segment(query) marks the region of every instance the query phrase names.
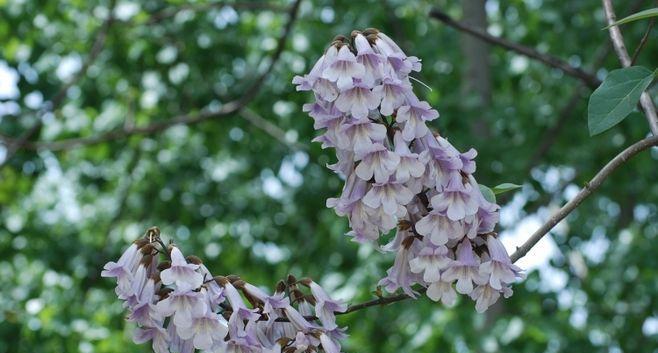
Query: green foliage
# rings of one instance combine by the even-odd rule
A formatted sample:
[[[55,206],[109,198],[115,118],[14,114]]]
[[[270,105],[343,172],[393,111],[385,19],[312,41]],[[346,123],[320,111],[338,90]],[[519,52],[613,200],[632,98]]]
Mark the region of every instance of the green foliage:
[[[432,5],[459,19],[464,17],[456,1],[305,0],[282,56],[249,108],[284,132],[281,140],[236,114],[196,124],[62,151],[22,150],[0,171],[0,353],[149,352],[147,345],[133,345],[123,309],[114,294],[112,281],[98,277],[104,262],[116,259],[124,248],[150,226],[160,226],[165,238],[179,242],[186,254],[197,254],[215,274],[241,274],[248,282],[270,287],[287,274],[316,279],[339,297],[356,303],[376,297],[371,293],[394,259],[346,240],[347,222],[325,207],[325,199],[339,195],[342,181],[325,166],[335,161],[332,153],[309,141],[317,134],[301,105],[312,98],[293,89],[292,76],[307,72],[336,34],[348,34],[354,28],[378,27],[423,61],[423,71],[416,77],[433,88],[431,92],[415,84],[416,92],[442,114],[431,125],[461,150],[478,149],[476,180],[488,186],[507,179],[525,185],[505,207],[497,231],[505,241],[507,231],[520,234],[516,246],[617,152],[647,134],[647,124],[637,116],[622,121],[610,129],[604,142],[587,137],[587,98],[565,109],[571,96],[582,91],[577,80],[493,45],[490,56],[492,100],[482,108],[473,92],[459,89],[469,74],[463,71],[462,34],[426,17]],[[345,352],[372,353],[415,352],[652,352],[658,350],[658,333],[651,326],[658,314],[658,208],[658,153],[654,149],[636,157],[617,172],[549,236],[553,248],[542,248],[526,257],[530,261],[552,252],[551,259],[514,288],[514,294],[485,314],[476,314],[470,301],[462,300],[452,309],[422,298],[339,316],[339,323],[350,328]],[[36,140],[47,141],[94,136],[115,129],[159,123],[180,115],[217,107],[241,96],[266,65],[286,18],[287,0],[233,8],[202,1],[118,1],[127,17],[112,24],[103,49],[85,77],[72,87],[60,109],[48,116]],[[56,74],[61,62],[86,58],[110,1],[0,1],[0,61],[19,72],[18,97],[0,99],[0,133],[16,137],[34,125],[40,108],[33,100],[51,98],[70,77]],[[595,72],[620,67],[611,51],[600,67],[590,68],[608,41],[602,31],[601,1],[488,1],[489,30],[505,38],[539,49]],[[655,68],[658,44],[650,39],[638,59],[638,65]],[[626,44],[633,49],[646,28],[624,26]],[[632,1],[616,1],[618,17],[632,12]],[[5,112],[14,103],[21,113]],[[151,23],[156,14],[171,14]],[[552,140],[545,154],[540,148]]]
[[[496,195],[492,189],[482,184],[479,184],[480,191],[485,199],[486,200],[492,203],[496,203]]]
[[[600,86],[594,91],[590,98],[588,106],[588,125],[590,133],[592,136],[606,131],[620,122],[630,114],[635,108],[642,94],[654,79],[656,71],[652,71],[640,66],[633,66],[625,68],[611,71]]]
[[[605,27],[604,29],[607,29],[613,26],[617,26],[635,21],[654,17],[658,16],[658,8],[652,8],[646,10],[640,11],[615,22],[610,25]]]
[[[492,192],[496,195],[504,193],[521,188],[523,186],[511,183],[504,183],[496,186],[492,189]]]

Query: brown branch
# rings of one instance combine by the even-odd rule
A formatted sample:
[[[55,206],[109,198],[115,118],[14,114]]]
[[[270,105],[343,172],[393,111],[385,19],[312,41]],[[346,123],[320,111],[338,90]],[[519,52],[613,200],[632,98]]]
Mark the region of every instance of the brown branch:
[[[357,304],[350,305],[346,311],[342,313],[336,313],[336,315],[341,315],[364,309],[370,307],[374,306],[385,305],[404,300],[413,298],[406,294],[399,294],[386,297],[387,296],[378,297],[380,298]],[[417,292],[422,295],[427,289],[425,288],[421,288]]]
[[[525,169],[525,174],[528,174],[541,160],[555,142],[565,126],[581,99],[586,96],[585,91],[586,85],[582,84],[574,90],[572,96],[560,110],[558,114],[559,117],[555,124],[549,128],[543,133],[537,148],[528,162]],[[596,71],[601,67],[608,56],[611,48],[610,45],[606,44],[598,48],[594,56],[593,62],[590,66],[592,71]],[[642,2],[641,0],[636,2],[635,7],[639,7]]]
[[[610,26],[608,30],[611,41],[619,59],[623,67],[628,67],[632,65],[632,60],[627,51],[620,28],[612,25],[616,20],[616,16],[612,5],[611,0],[602,0],[607,24]],[[643,92],[640,99],[640,105],[649,124],[649,126],[653,135],[658,135],[658,114],[652,99],[647,92]]]
[[[4,160],[0,162],[0,168],[10,161],[19,150],[29,143],[29,139],[38,133],[43,125],[42,118],[44,114],[57,110],[64,100],[69,89],[85,76],[88,69],[94,63],[104,46],[110,27],[114,21],[113,12],[116,4],[116,0],[112,0],[110,4],[108,16],[104,21],[98,32],[87,57],[80,69],[71,80],[62,86],[49,101],[44,102],[39,114],[39,118],[35,124],[18,138],[13,140],[7,138],[3,138],[3,142],[8,146]]]
[[[194,125],[215,118],[227,116],[240,111],[255,98],[283,52],[286,41],[290,34],[298,13],[299,5],[302,0],[297,0],[291,6],[288,13],[289,18],[278,41],[276,49],[269,59],[270,63],[265,70],[251,84],[240,98],[224,104],[220,109],[212,111],[206,110],[196,113],[191,113],[179,115],[164,121],[155,122],[146,126],[122,128],[110,131],[94,136],[67,139],[50,142],[26,142],[23,147],[35,150],[45,149],[55,151],[81,146],[92,145],[126,138],[135,135],[150,135],[170,128],[177,125]],[[12,140],[5,136],[5,140]]]
[[[567,203],[545,223],[522,245],[510,256],[514,262],[526,255],[529,250],[544,236],[555,226],[575,209],[589,196],[600,187],[604,180],[614,171],[638,153],[658,144],[658,136],[651,136],[635,143],[624,150],[607,163],[585,186],[574,198]]]
[[[655,18],[652,18],[649,22],[649,23],[645,32],[639,44],[635,50],[631,58],[631,66],[635,64],[638,58],[640,53],[645,46],[648,41],[649,35],[652,30],[655,23]]]
[[[496,45],[536,60],[548,66],[559,69],[566,74],[579,79],[591,88],[595,88],[599,86],[601,81],[593,74],[571,65],[562,59],[551,55],[538,52],[537,50],[490,34],[484,31],[473,28],[453,19],[445,13],[435,8],[430,11],[430,16],[442,22],[451,27],[474,36],[488,43]]]

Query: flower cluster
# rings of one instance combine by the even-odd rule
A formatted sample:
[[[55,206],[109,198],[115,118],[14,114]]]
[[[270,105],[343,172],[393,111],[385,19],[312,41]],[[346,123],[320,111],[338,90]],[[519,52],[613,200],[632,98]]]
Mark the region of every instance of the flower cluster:
[[[298,280],[291,276],[278,283],[275,293],[271,295],[235,276],[213,276],[197,257],[191,256],[185,258],[178,247],[174,245],[165,246],[159,238],[159,232],[156,228],[150,230],[145,237],[134,242],[124,253],[117,262],[109,262],[105,266],[101,276],[117,278],[116,294],[129,312],[127,320],[137,325],[133,338],[135,343],[151,342],[155,353],[175,352],[180,353],[193,353],[196,349],[216,353],[272,353],[313,352],[340,353],[340,340],[345,337],[344,330],[335,323],[335,313],[347,311],[346,305],[330,298],[321,286],[309,279]],[[166,254],[167,261],[159,261],[159,254]],[[306,294],[302,289],[307,288]]]
[[[299,91],[312,91],[316,100],[302,108],[315,120],[314,128],[323,130],[323,134],[316,138],[324,148],[335,148],[338,162],[328,167],[346,179],[341,196],[327,200],[327,206],[335,209],[336,213],[349,219],[351,230],[348,234],[359,242],[378,242],[380,235],[397,228],[396,237],[381,249],[396,253],[394,265],[380,283],[389,293],[400,289],[412,297],[417,294],[411,287],[416,284],[422,285],[431,299],[450,305],[456,300],[456,292],[468,295],[476,302],[476,311],[484,311],[501,296],[511,296],[510,284],[521,275],[493,231],[498,219],[499,206],[486,200],[474,178],[476,153],[474,149],[461,153],[443,137],[431,132],[426,123],[439,117],[439,113],[414,95],[409,73],[421,71],[421,64],[418,58],[406,55],[394,41],[376,29],[352,32],[350,38],[338,35],[307,76],[296,76],[293,81]]]

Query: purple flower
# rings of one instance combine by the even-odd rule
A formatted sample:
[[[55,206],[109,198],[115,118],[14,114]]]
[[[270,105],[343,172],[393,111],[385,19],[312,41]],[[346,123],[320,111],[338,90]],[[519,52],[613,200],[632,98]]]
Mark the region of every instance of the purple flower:
[[[320,336],[320,340],[322,344],[323,350],[327,353],[340,353],[341,351],[341,347],[338,341],[330,336],[323,332]]]
[[[159,315],[166,317],[173,315],[173,321],[177,327],[189,327],[192,323],[192,318],[204,315],[207,309],[206,300],[200,292],[189,291],[184,291],[178,288],[170,293],[168,297],[156,304],[156,309]]]
[[[116,291],[120,297],[130,295],[132,291],[132,284],[134,273],[137,268],[139,263],[143,257],[139,249],[137,244],[133,243],[121,256],[117,262],[109,262],[104,265],[104,269],[101,273],[101,277],[113,277],[117,278],[117,287]]]
[[[411,141],[416,138],[420,138],[428,134],[429,130],[424,122],[433,120],[439,117],[439,113],[435,110],[431,108],[427,102],[415,100],[408,105],[403,105],[397,110],[396,121],[401,124],[404,123],[404,127],[402,131],[402,137],[407,141]]]
[[[478,259],[472,250],[471,243],[468,239],[465,239],[458,245],[456,254],[457,260],[452,262],[450,266],[442,275],[442,279],[445,281],[452,281],[457,280],[456,289],[460,294],[470,294],[473,290],[473,282],[480,284],[487,280],[479,274],[478,269],[480,264]]]
[[[331,330],[337,327],[335,320],[335,312],[344,312],[348,309],[344,303],[331,299],[321,286],[314,282],[310,282],[310,288],[312,293],[316,300],[315,311],[322,324],[325,329]]]
[[[289,305],[283,309],[287,318],[288,318],[293,327],[298,331],[304,332],[308,332],[310,330],[315,328],[315,326],[308,322],[296,309]]]
[[[400,183],[389,183],[387,184],[374,184],[370,190],[367,193],[363,199],[363,203],[372,208],[377,208],[382,207],[384,212],[390,215],[393,215],[399,212],[399,208],[407,204],[413,199],[414,195],[410,190]]]
[[[338,162],[327,166],[346,179],[340,198],[327,199],[327,206],[335,209],[337,214],[348,218],[351,230],[347,234],[357,241],[378,244],[381,235],[399,226],[394,240],[380,249],[385,252],[397,252],[395,263],[380,282],[389,292],[401,288],[413,296],[413,284],[426,285],[428,297],[452,306],[456,299],[456,292],[471,295],[481,310],[496,300],[485,285],[505,295],[511,295],[510,283],[521,271],[510,263],[507,254],[494,244],[488,244],[489,252],[483,251],[480,258],[473,249],[492,242],[485,237],[493,231],[499,219],[499,206],[484,199],[472,174],[476,172],[475,149],[461,153],[446,139],[431,132],[427,124],[440,116],[427,102],[419,100],[413,91],[409,74],[421,69],[420,59],[407,56],[391,38],[375,30],[366,30],[367,35],[357,31],[352,34],[352,46],[345,41],[336,40],[307,76],[294,78],[299,90],[313,90],[317,102],[303,106],[314,120],[316,129],[325,129],[324,134],[313,140],[322,142],[322,148],[335,147]],[[289,323],[271,326],[286,331],[285,337],[294,337],[295,328]]]
[[[440,137],[436,137],[431,134],[428,134],[419,140],[415,140],[421,148],[425,148],[424,152],[427,153],[428,162],[424,179],[424,183],[427,187],[434,188],[440,192],[444,186],[448,184],[452,175],[460,170],[463,165],[459,157],[459,152],[446,140]]]
[[[208,306],[211,310],[216,307],[220,304],[225,301],[223,293],[223,288],[217,284],[214,280],[210,280],[203,285],[200,291],[208,301]],[[201,264],[199,269],[201,273],[205,279],[209,279],[213,278],[212,274],[208,270],[205,265]]]
[[[347,46],[342,46],[335,55],[336,47],[332,45],[327,52],[327,59],[331,61],[324,70],[322,74],[322,77],[332,82],[337,82],[338,89],[342,91],[351,86],[354,78],[363,78],[365,73],[365,69],[363,65],[357,62],[354,55]]]
[[[181,338],[187,340],[192,339],[195,348],[204,350],[208,350],[215,346],[216,342],[222,342],[228,333],[228,326],[226,321],[219,315],[209,311],[205,315],[193,318],[190,326],[183,327],[179,327],[177,332]]]
[[[464,184],[459,173],[453,173],[448,184],[443,191],[431,198],[431,203],[433,208],[439,211],[445,211],[449,219],[455,221],[463,219],[467,216],[476,214],[479,206],[476,198],[473,193],[480,191],[474,189],[470,183]]]
[[[428,283],[438,282],[441,274],[441,270],[445,269],[451,263],[451,259],[447,257],[448,251],[445,246],[440,246],[435,248],[429,247],[424,247],[415,258],[411,259],[409,263],[411,272],[420,274],[421,272],[423,275],[423,280]]]
[[[242,298],[234,286],[229,282],[223,284],[224,288],[224,292],[226,297],[228,301],[231,306],[233,312],[231,316],[230,320],[237,320],[241,323],[245,321],[253,321],[257,320],[261,316],[256,313],[257,309],[249,309],[245,304]]]
[[[444,212],[433,210],[418,221],[415,226],[416,231],[420,234],[428,237],[433,244],[438,245],[446,245],[450,239],[461,239],[464,234],[464,228],[461,222],[451,220],[446,216]]]
[[[379,52],[386,57],[388,64],[395,71],[399,77],[406,77],[412,70],[419,71],[420,69],[420,61],[415,57],[408,58],[397,45],[387,36],[380,32],[378,35],[378,39],[376,42],[376,47]]]
[[[336,124],[340,124],[342,121],[343,114],[336,108],[334,104],[319,100],[315,102],[303,105],[302,110],[307,113],[315,120],[314,127],[315,129],[330,128],[334,128]]]
[[[359,80],[355,80],[354,83],[344,87],[340,94],[334,103],[337,109],[344,113],[349,113],[356,119],[367,119],[370,110],[376,109],[380,102],[381,98],[380,94],[378,92],[372,91],[370,86],[367,82]]]
[[[193,264],[188,264],[181,252],[177,247],[172,247],[171,254],[171,264],[170,268],[163,270],[160,275],[162,283],[165,285],[170,285],[175,284],[177,288],[183,291],[198,288],[203,282],[203,275],[195,270],[199,269],[199,265]]]
[[[403,246],[397,252],[393,267],[387,270],[387,276],[380,280],[379,285],[383,286],[389,293],[394,293],[398,288],[402,288],[403,292],[411,297],[415,298],[417,294],[411,287],[416,281],[416,276],[411,270],[409,264],[411,253],[410,249]]]
[[[502,243],[498,239],[493,236],[487,236],[487,248],[491,259],[481,264],[479,268],[480,274],[489,278],[489,285],[494,289],[499,291],[502,290],[503,284],[508,284],[513,282],[517,277],[521,277],[520,273],[521,269],[517,266],[513,265]]]
[[[142,257],[142,255],[139,251],[137,244],[133,243],[121,256],[119,260],[116,263],[111,261],[105,264],[104,269],[101,273],[101,277],[115,277],[120,278],[125,276],[130,277],[137,266]]]
[[[248,283],[245,283],[244,288],[249,294],[259,299],[264,303],[263,308],[263,313],[268,315],[268,324],[274,322],[279,316],[279,309],[283,309],[290,305],[290,301],[283,292],[277,293],[273,295],[269,295],[259,288],[252,285]]]
[[[171,352],[182,353],[194,353],[195,349],[192,340],[186,340],[181,338],[177,333],[178,329],[174,323],[170,322],[167,327],[167,334],[169,335],[170,341],[169,348]]]
[[[475,149],[471,148],[466,152],[460,154],[460,158],[462,162],[463,166],[461,170],[465,173],[470,174],[471,174],[475,173],[476,169],[476,165],[474,160],[477,155],[477,151]]]
[[[455,304],[456,298],[456,293],[451,284],[453,283],[440,280],[430,284],[427,289],[426,293],[429,298],[434,301],[441,301],[444,305],[451,306]]]
[[[377,143],[371,145],[364,150],[360,156],[361,161],[355,170],[356,175],[363,180],[368,181],[374,177],[376,183],[385,183],[394,172],[400,162],[400,157],[395,153],[390,151],[381,144]]]
[[[475,307],[477,312],[481,313],[487,310],[488,307],[492,305],[497,301],[500,296],[500,292],[492,287],[488,284],[477,286],[470,294],[471,298],[477,302]]]
[[[374,87],[373,93],[382,98],[380,111],[383,116],[389,116],[405,102],[407,92],[411,91],[411,85],[407,82],[405,82],[393,76],[388,75],[383,78],[381,85]]]
[[[400,158],[400,163],[396,169],[395,176],[396,181],[403,182],[408,181],[411,177],[418,178],[424,174],[425,170],[425,164],[419,159],[419,155],[410,151],[409,148],[399,132],[396,132],[394,138],[395,148],[395,152]]]
[[[361,154],[367,151],[369,146],[373,143],[379,142],[383,142],[386,137],[386,127],[380,124],[376,124],[366,120],[362,120],[352,123],[346,124],[341,128],[341,133],[338,137],[338,147],[347,150],[352,150],[358,154]]]
[[[136,328],[134,333],[133,338],[134,343],[139,344],[144,343],[151,340],[153,341],[152,346],[154,353],[169,353],[169,336],[166,330],[161,327],[157,326],[158,327],[148,327]]]
[[[130,306],[131,311],[127,319],[128,321],[135,322],[143,326],[157,326],[156,321],[159,322],[162,318],[158,315],[153,303],[155,294],[154,286],[155,286],[153,279],[148,279],[146,283],[139,294],[138,294],[136,303]]]
[[[382,77],[383,63],[383,58],[373,50],[368,41],[362,34],[357,34],[354,40],[357,53],[356,60],[364,66],[365,70],[365,76],[370,77],[374,80],[380,79]]]

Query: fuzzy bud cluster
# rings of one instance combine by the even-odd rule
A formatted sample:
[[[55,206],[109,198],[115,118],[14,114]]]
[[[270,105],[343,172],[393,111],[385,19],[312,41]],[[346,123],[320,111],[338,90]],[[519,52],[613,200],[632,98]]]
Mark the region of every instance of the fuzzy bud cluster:
[[[324,132],[314,140],[322,143],[322,148],[335,148],[338,162],[327,166],[346,180],[341,196],[327,200],[327,206],[334,209],[338,215],[347,217],[351,228],[348,234],[356,241],[378,243],[382,235],[396,228],[396,236],[381,250],[396,253],[394,264],[380,283],[389,293],[401,289],[412,297],[417,294],[412,288],[416,283],[426,288],[428,297],[448,305],[455,302],[457,293],[467,295],[476,301],[476,311],[483,312],[501,296],[511,296],[511,283],[521,275],[519,268],[513,265],[505,249],[493,231],[498,219],[499,206],[485,200],[474,177],[476,150],[461,153],[443,137],[431,132],[426,123],[439,117],[439,113],[413,93],[410,73],[421,71],[421,61],[416,57],[406,55],[394,41],[376,29],[352,32],[350,38],[338,36],[306,76],[295,76],[293,82],[299,91],[312,91],[316,100],[302,107],[314,120],[314,127]]]
[[[312,352],[341,353],[340,341],[345,337],[344,329],[336,324],[335,312],[346,312],[347,305],[330,298],[324,289],[310,279],[296,280],[292,275],[278,283],[275,293],[271,295],[235,276],[213,276],[197,257],[191,256],[185,258],[178,247],[171,245],[163,250],[157,234],[149,234],[144,238],[135,241],[123,254],[117,262],[109,262],[105,266],[101,276],[117,278],[116,293],[128,312],[127,320],[137,325],[133,338],[135,343],[151,342],[155,353],[191,353],[197,350],[215,353],[279,353]],[[159,262],[159,257],[166,253],[167,261]]]

